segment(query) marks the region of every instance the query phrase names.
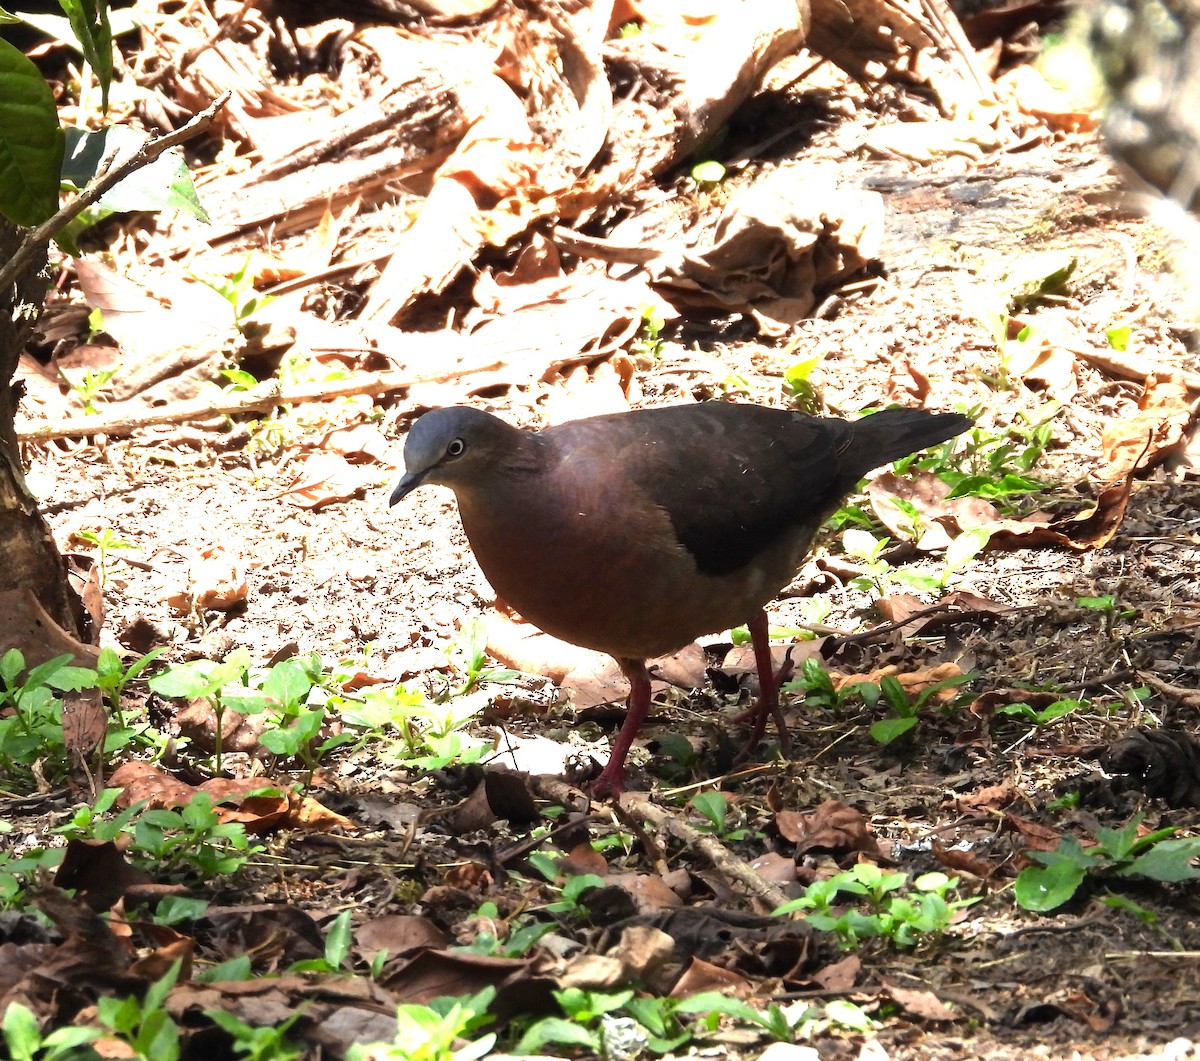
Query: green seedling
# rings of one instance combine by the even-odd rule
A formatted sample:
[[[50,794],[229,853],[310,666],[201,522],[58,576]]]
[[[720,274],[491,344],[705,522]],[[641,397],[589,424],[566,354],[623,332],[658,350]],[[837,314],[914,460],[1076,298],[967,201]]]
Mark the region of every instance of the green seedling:
[[[991,433],[980,427],[972,428],[953,442],[934,447],[922,454],[908,457],[895,464],[899,474],[912,466],[935,474],[952,487],[950,497],[979,497],[992,503],[1005,516],[1019,516],[1040,506],[1051,489],[1051,485],[1029,473],[1042,460],[1053,435],[1052,420],[1061,407],[1061,403],[1049,403],[1033,418],[1020,414],[1022,421],[999,433]],[[973,409],[968,415],[976,415],[978,411]]]
[[[242,823],[221,821],[206,792],[197,793],[188,804],[177,810],[146,810],[144,801],[110,815],[121,789],[107,789],[98,796],[95,805],[78,807],[69,821],[52,831],[71,840],[128,844],[128,854],[134,865],[143,870],[185,872],[207,877],[234,873],[253,855],[264,849],[252,843]]]
[[[247,1024],[225,1010],[205,1009],[205,1014],[231,1037],[234,1053],[251,1061],[296,1061],[305,1050],[288,1040],[288,1032],[303,1014],[305,1007],[301,1006],[290,1017],[276,1025],[255,1026]]]
[[[1075,836],[1065,835],[1054,851],[1029,851],[1028,857],[1039,864],[1022,870],[1013,887],[1018,904],[1029,911],[1044,912],[1058,908],[1072,899],[1086,880],[1102,879],[1109,881],[1129,877],[1140,877],[1161,882],[1174,882],[1196,879],[1200,872],[1192,861],[1200,856],[1200,837],[1171,839],[1176,830],[1172,827],[1161,828],[1139,838],[1137,832],[1142,816],[1138,815],[1122,829],[1097,829],[1095,846],[1085,849]]]
[[[195,277],[222,296],[229,304],[233,312],[235,324],[241,329],[259,312],[276,299],[272,296],[261,296],[255,289],[252,268],[253,260],[251,254],[247,256],[241,267],[229,277]]]
[[[724,165],[717,161],[710,159],[695,163],[691,168],[689,176],[704,190],[710,190],[718,185],[725,179],[727,171]]]
[[[702,831],[711,833],[728,842],[735,842],[746,839],[752,832],[745,827],[731,828],[728,820],[729,804],[724,794],[718,791],[706,791],[697,794],[688,804],[707,819],[707,823],[698,827]]]
[[[906,873],[884,870],[872,863],[861,862],[849,870],[810,885],[804,895],[776,909],[776,916],[805,911],[805,920],[815,928],[834,933],[843,949],[853,949],[863,940],[878,937],[887,939],[897,948],[908,949],[923,941],[940,937],[951,925],[958,911],[978,901],[974,899],[951,899],[959,880],[938,872],[923,874],[910,883]],[[842,895],[859,896],[867,907],[866,913],[856,908],[841,909],[835,904]]]
[[[502,668],[492,668],[487,665],[487,633],[485,621],[475,616],[464,626],[462,644],[456,643],[450,655],[450,661],[465,675],[462,684],[452,692],[446,692],[444,699],[465,695],[484,682],[508,683],[520,678],[520,672]]]
[[[1118,608],[1113,594],[1100,596],[1088,596],[1077,598],[1076,603],[1079,607],[1101,613],[1103,620],[1104,633],[1108,636],[1112,636],[1115,623],[1119,620],[1127,620],[1133,618],[1137,615],[1136,609],[1128,608]]]
[[[361,730],[359,741],[386,740],[394,745],[397,760],[410,767],[421,770],[438,770],[454,763],[466,764],[477,762],[493,752],[491,743],[471,737],[462,730],[483,707],[482,702],[457,699],[442,703],[431,702],[422,692],[398,685],[392,688],[369,688],[356,700],[339,697],[330,698],[330,706],[336,706],[344,724]]]
[[[189,869],[204,878],[235,873],[251,857],[264,849],[252,842],[242,823],[221,821],[207,793],[201,792],[194,795],[189,803],[177,810],[144,810],[134,826],[130,852],[136,864],[148,869]]]
[[[149,987],[142,999],[132,996],[121,999],[113,997],[101,997],[96,1002],[97,1019],[110,1036],[132,1048],[135,1057],[152,1058],[156,1061],[176,1061],[180,1056],[179,1030],[165,1007],[166,998],[178,979],[181,963],[177,960],[165,975]]]
[[[979,675],[972,673],[953,676],[932,684],[921,690],[911,699],[900,681],[891,675],[886,675],[880,679],[879,689],[885,701],[894,713],[894,717],[881,720],[871,725],[869,732],[872,738],[882,745],[887,745],[913,730],[918,725],[918,713],[934,696],[943,690],[961,685],[976,679]],[[956,700],[951,709],[962,701]]]
[[[484,955],[511,958],[524,957],[542,937],[551,932],[558,926],[553,922],[536,922],[526,919],[519,922],[515,921],[507,926],[508,931],[504,934],[480,930],[469,945],[453,949]],[[505,924],[493,902],[484,902],[474,914],[478,921],[498,925]]]
[[[578,917],[588,917],[588,909],[581,901],[582,895],[594,888],[603,888],[606,883],[602,878],[595,874],[574,875],[563,878],[559,868],[561,857],[542,851],[533,851],[528,856],[529,865],[549,884],[560,888],[560,899],[541,908],[547,912],[554,913],[565,913]]]
[[[849,703],[858,700],[870,708],[877,703],[880,693],[879,684],[865,681],[845,684],[839,689],[835,688],[831,675],[814,657],[802,661],[799,677],[783,685],[785,691],[805,693],[806,701],[816,707],[840,714]]]
[[[960,534],[950,542],[943,557],[941,573],[934,575],[895,567],[882,555],[891,540],[887,538],[876,538],[871,532],[852,527],[843,532],[843,546],[846,552],[860,561],[860,574],[851,580],[851,585],[861,592],[884,595],[897,585],[916,592],[944,592],[957,578],[959,574],[986,546],[990,538],[990,532],[982,528],[974,528]],[[898,502],[901,509],[912,509],[913,523],[907,530],[912,538],[921,536],[920,513],[908,502]]]
[[[492,1052],[496,1038],[495,1033],[478,1034],[481,1028],[494,1020],[487,1012],[495,998],[496,988],[488,987],[473,995],[465,997],[444,997],[431,1000],[427,1005],[405,1004],[397,1008],[397,1031],[391,1043],[354,1044],[346,1053],[347,1061],[476,1061]]]
[[[1039,728],[1068,715],[1080,708],[1088,706],[1088,701],[1073,699],[1059,699],[1040,710],[1036,710],[1027,704],[1021,703],[1011,703],[999,708],[998,713],[1021,720]]]
[[[134,661],[128,668],[124,667],[118,653],[108,645],[99,652],[96,669],[96,684],[107,701],[120,726],[124,728],[125,724],[121,700],[127,686],[135,678],[152,662],[165,651],[165,646],[161,646]]]
[[[823,355],[818,354],[795,362],[785,368],[783,375],[785,392],[790,401],[798,408],[808,413],[817,414],[820,409],[820,397],[812,380],[813,373],[823,359]]]
[[[88,370],[77,380],[70,384],[73,391],[78,394],[83,403],[85,413],[91,415],[99,413],[94,402],[117,374],[117,368],[94,371]]]
[[[637,337],[632,341],[631,350],[633,356],[655,362],[661,360],[664,344],[661,335],[666,321],[652,304],[641,308],[641,324]]]
[[[253,978],[253,967],[249,955],[239,955],[225,961],[197,972],[192,979],[201,982],[216,983],[226,981],[242,982]]]
[[[108,554],[114,550],[130,549],[135,547],[133,543],[122,538],[109,528],[105,527],[93,530],[89,529],[77,531],[77,537],[96,546],[97,550],[97,565],[100,583],[102,589],[107,583],[108,570],[107,563]]]
[[[349,975],[351,971],[349,960],[352,944],[351,911],[345,910],[333,920],[326,935],[324,955],[320,958],[296,962],[289,967],[290,972],[312,972],[330,975]]]
[[[25,658],[18,649],[10,649],[0,659],[0,768],[6,776],[32,783],[36,774],[53,783],[66,776],[71,766],[62,729],[62,692],[76,692],[96,685],[96,672],[73,665],[73,657],[68,654],[57,656],[25,672]]]

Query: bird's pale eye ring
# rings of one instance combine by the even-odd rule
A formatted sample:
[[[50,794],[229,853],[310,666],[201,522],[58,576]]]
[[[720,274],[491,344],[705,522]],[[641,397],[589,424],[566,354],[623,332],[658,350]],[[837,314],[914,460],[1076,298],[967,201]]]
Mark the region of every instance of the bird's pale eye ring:
[[[446,456],[450,458],[456,458],[462,455],[466,448],[464,441],[460,438],[454,438],[448,444],[446,448]]]

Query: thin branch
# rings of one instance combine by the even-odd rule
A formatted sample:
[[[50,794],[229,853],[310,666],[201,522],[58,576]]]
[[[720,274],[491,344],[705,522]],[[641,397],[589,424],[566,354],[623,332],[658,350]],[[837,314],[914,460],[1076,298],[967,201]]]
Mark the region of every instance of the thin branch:
[[[466,368],[459,366],[450,374],[420,376],[404,373],[382,373],[370,378],[284,389],[277,380],[268,382],[247,392],[220,392],[211,399],[196,399],[137,414],[78,417],[44,423],[16,431],[19,442],[40,442],[60,438],[92,435],[125,436],[141,428],[255,412],[269,412],[281,406],[360,395],[372,396],[405,389],[418,384],[441,382],[464,375],[496,370],[502,367],[501,360]]]

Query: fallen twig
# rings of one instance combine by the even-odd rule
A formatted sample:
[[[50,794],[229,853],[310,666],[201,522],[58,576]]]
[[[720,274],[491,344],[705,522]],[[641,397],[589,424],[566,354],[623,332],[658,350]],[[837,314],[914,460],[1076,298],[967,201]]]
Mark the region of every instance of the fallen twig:
[[[657,828],[663,828],[690,847],[699,850],[715,869],[728,879],[740,883],[750,891],[755,898],[773,910],[789,901],[789,897],[778,888],[768,883],[748,863],[734,855],[716,839],[689,826],[675,814],[670,814],[641,795],[629,793],[620,797],[619,805],[622,815],[651,821]]]

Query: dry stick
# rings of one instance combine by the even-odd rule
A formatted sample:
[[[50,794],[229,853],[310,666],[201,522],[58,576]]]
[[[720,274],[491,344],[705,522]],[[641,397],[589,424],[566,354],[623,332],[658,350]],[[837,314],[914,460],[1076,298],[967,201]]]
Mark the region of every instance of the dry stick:
[[[10,260],[0,268],[0,291],[5,290],[15,279],[28,261],[40,247],[85,209],[92,205],[125,177],[151,163],[165,151],[181,144],[207,130],[230,98],[232,92],[226,91],[209,106],[197,114],[182,127],[160,138],[147,140],[130,158],[118,165],[112,166],[96,178],[80,193],[45,222],[30,230]]]
[[[453,372],[439,375],[417,376],[405,373],[383,373],[371,379],[319,384],[285,390],[277,380],[231,397],[222,392],[218,400],[199,399],[136,415],[105,417],[72,418],[49,422],[16,431],[19,442],[39,442],[58,438],[102,434],[112,436],[127,435],[140,428],[254,412],[268,412],[279,406],[359,395],[375,395],[408,388],[415,385],[440,382],[470,374],[497,370],[504,364],[498,360],[487,364],[456,368]]]
[[[669,814],[645,798],[635,794],[626,794],[620,797],[619,806],[622,814],[651,821],[658,828],[663,828],[690,847],[698,849],[718,871],[728,879],[742,884],[756,897],[773,910],[790,900],[781,890],[768,883],[747,863],[733,854],[714,838],[693,828],[674,815]]]

